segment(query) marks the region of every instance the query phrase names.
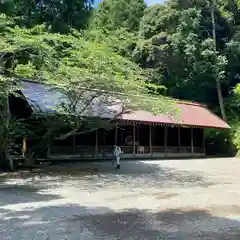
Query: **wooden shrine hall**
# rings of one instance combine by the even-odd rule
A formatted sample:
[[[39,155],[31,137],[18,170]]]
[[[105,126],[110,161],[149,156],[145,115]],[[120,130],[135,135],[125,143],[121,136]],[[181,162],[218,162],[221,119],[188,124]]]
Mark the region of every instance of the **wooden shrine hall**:
[[[71,158],[88,159],[112,158],[112,153],[113,145],[119,145],[123,150],[123,157],[128,158],[138,158],[145,157],[149,158],[166,157],[201,157],[205,156],[205,144],[204,129],[211,128],[223,129],[230,128],[229,125],[213,113],[204,105],[196,103],[186,102],[176,102],[176,106],[179,110],[179,119],[174,119],[166,115],[155,115],[146,111],[137,111],[123,114],[116,121],[114,127],[109,130],[100,129],[84,134],[73,136],[63,140],[56,140],[49,148],[48,153],[49,157],[59,156],[63,156]],[[46,110],[46,106],[54,107],[54,100],[56,100],[56,93],[48,86],[38,83],[30,81],[23,81],[23,88],[22,92],[29,103],[33,102],[37,102],[40,106]]]

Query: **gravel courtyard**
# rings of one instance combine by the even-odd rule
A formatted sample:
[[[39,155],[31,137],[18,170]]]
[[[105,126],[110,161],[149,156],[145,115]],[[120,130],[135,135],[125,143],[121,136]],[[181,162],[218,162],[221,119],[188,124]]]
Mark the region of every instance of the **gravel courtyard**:
[[[8,177],[0,173],[0,240],[119,240],[158,240],[162,239],[191,240],[199,239],[210,240],[223,240],[240,239],[240,160],[228,159],[203,159],[201,160],[134,161],[122,161],[121,170],[117,171],[112,167],[110,162],[70,164],[56,168],[50,167],[48,171],[36,174],[22,173]]]

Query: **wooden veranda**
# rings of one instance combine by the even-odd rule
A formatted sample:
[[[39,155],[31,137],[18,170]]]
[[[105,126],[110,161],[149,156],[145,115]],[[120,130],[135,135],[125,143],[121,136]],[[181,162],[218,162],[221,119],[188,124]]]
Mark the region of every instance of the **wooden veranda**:
[[[82,159],[93,158],[112,158],[112,153],[113,145],[118,145],[122,148],[124,153],[123,158],[160,157],[200,157],[205,155],[205,145],[204,130],[203,128],[175,126],[171,125],[153,124],[134,122],[127,122],[123,123],[118,123],[113,129],[109,130],[99,129],[90,133],[71,137],[63,141],[56,141],[53,145],[49,147],[49,157],[58,156],[68,156],[77,157]]]

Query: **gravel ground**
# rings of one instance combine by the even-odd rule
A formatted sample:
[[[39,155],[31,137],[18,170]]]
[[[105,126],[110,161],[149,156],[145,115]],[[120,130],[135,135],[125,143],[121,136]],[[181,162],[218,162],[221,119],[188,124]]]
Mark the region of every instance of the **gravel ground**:
[[[115,170],[109,162],[74,164],[50,168],[37,174],[24,172],[11,176],[0,175],[0,240],[120,240],[158,240],[162,239],[171,240],[196,240],[200,239],[213,240],[223,240],[240,239],[240,160],[228,159],[205,159],[203,160],[177,160],[155,161],[123,161],[119,171]]]

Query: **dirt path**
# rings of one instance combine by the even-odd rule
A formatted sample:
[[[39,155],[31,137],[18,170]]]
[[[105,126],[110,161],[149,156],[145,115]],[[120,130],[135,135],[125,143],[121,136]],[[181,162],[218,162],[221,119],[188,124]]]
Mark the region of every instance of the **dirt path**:
[[[0,177],[0,240],[36,240],[40,239],[57,240],[65,239],[72,240],[130,240],[134,239],[149,240],[169,239],[184,240],[204,239],[209,240],[221,240],[240,239],[240,161],[230,159],[197,160],[122,162],[121,171],[114,170],[109,162],[85,164],[68,165],[64,167],[52,168],[37,174],[29,175],[25,172],[20,179],[17,175],[10,178]]]

